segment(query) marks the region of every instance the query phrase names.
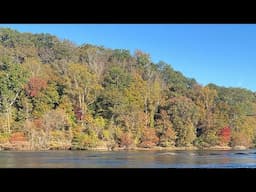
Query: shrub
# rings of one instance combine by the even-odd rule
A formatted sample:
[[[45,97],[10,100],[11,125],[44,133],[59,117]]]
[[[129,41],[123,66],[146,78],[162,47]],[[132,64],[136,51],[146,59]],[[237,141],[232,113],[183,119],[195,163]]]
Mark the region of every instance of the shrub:
[[[25,142],[27,141],[27,139],[24,134],[23,132],[16,132],[12,134],[11,135],[10,140],[9,138],[10,143],[14,143]]]
[[[87,149],[95,147],[99,144],[99,140],[96,134],[92,134],[78,133],[80,134],[76,134],[73,138],[72,143],[72,147],[76,149]]]
[[[67,149],[71,147],[71,141],[70,134],[67,132],[62,131],[58,130],[54,130],[56,131],[52,131],[50,132],[50,136],[49,145],[50,149]]]
[[[156,135],[156,133],[154,129],[150,128],[145,128],[143,131],[142,135],[141,142],[140,146],[146,148],[150,148],[157,145],[157,144],[159,140],[159,139]]]
[[[129,148],[133,143],[132,135],[130,133],[126,132],[125,133],[121,133],[120,138],[120,146],[122,147]]]
[[[160,140],[159,142],[160,146],[166,147],[170,146],[174,146],[175,144],[176,135],[175,131],[171,128],[167,128],[167,129],[163,135],[161,135]]]
[[[0,133],[0,144],[8,143],[9,142],[10,134],[4,133]]]
[[[225,127],[221,129],[219,133],[219,134],[221,145],[228,145],[231,139],[231,128],[229,127]]]
[[[249,137],[248,139],[248,135],[247,137],[246,134],[241,132],[237,132],[233,133],[231,141],[231,145],[232,147],[237,146],[242,146],[249,147],[251,145],[251,141]]]

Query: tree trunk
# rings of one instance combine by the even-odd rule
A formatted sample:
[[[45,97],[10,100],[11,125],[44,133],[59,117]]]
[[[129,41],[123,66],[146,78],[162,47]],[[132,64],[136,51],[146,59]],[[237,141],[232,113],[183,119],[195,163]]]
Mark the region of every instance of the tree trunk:
[[[10,126],[11,126],[10,123],[10,109],[7,109],[7,114],[6,112],[7,120],[6,118],[7,122],[7,133],[11,133]]]
[[[146,119],[146,126],[148,126],[148,112],[147,101],[147,97],[146,95],[144,102],[145,107]]]
[[[153,128],[154,128],[154,111],[151,111],[150,114],[150,127]]]
[[[82,104],[81,95],[80,92],[78,95],[79,99],[78,97],[79,103],[79,107],[82,108]]]

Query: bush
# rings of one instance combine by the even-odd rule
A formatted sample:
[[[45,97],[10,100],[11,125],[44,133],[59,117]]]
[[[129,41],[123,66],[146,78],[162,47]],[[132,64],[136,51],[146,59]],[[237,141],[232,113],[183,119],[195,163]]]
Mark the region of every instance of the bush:
[[[130,133],[126,132],[125,133],[121,133],[120,138],[120,146],[122,147],[129,148],[133,143],[132,135]]]
[[[168,128],[163,135],[160,136],[159,146],[160,144],[160,146],[165,147],[174,146],[175,144],[176,134],[175,132],[172,128]]]
[[[212,145],[207,142],[205,142],[205,138],[204,138],[201,136],[197,138],[193,141],[193,145],[199,148],[207,148],[211,146]]]
[[[4,133],[0,133],[0,144],[8,143],[9,142],[10,134]]]
[[[237,146],[242,146],[249,147],[251,144],[251,139],[246,136],[246,134],[241,132],[236,132],[234,133],[233,133],[231,141],[231,145],[232,147]]]
[[[26,142],[27,140],[27,139],[24,134],[23,132],[16,132],[12,134],[11,135],[10,140],[9,138],[10,143],[15,143]]]
[[[231,128],[229,127],[225,127],[221,129],[219,133],[219,134],[221,145],[228,145],[231,139]]]
[[[57,130],[55,131],[51,131],[50,134],[50,138],[49,145],[50,149],[69,149],[71,146],[71,141],[70,134],[67,132]]]
[[[102,139],[106,141],[107,141],[111,140],[111,134],[109,130],[103,130],[102,133]]]
[[[99,142],[98,138],[96,134],[89,134],[82,133],[75,135],[73,138],[72,143],[72,147],[76,149],[87,149],[95,147],[99,144]]]
[[[140,147],[149,148],[150,148],[157,145],[159,141],[159,139],[156,135],[156,133],[154,129],[150,128],[145,128],[143,131],[141,141]]]

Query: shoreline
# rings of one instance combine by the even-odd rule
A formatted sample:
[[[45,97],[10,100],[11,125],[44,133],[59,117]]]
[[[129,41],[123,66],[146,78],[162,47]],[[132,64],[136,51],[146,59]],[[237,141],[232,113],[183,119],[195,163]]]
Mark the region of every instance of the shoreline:
[[[99,147],[84,149],[70,149],[72,148],[66,149],[60,149],[62,148],[56,149],[37,149],[39,150],[24,148],[25,149],[11,148],[5,148],[1,146],[0,147],[0,151],[18,151],[16,152],[23,151],[31,152],[46,151],[95,151],[107,152],[132,151],[216,151],[220,150],[219,151],[244,150],[249,150],[253,148],[249,148],[242,146],[237,146],[233,147],[225,146],[215,146],[207,148],[200,148],[192,146],[190,147],[159,147],[145,148],[137,147],[125,148],[117,147],[119,148],[110,149],[106,147]]]
[[[85,151],[111,151],[115,152],[122,151],[205,151],[216,151],[220,150],[223,151],[240,150],[248,150],[252,148],[241,147],[235,148],[237,147],[219,146],[215,146],[213,147],[206,148],[190,147],[162,147],[144,148],[137,147],[125,149],[126,148],[118,148],[111,150],[110,150],[103,148],[92,148]]]

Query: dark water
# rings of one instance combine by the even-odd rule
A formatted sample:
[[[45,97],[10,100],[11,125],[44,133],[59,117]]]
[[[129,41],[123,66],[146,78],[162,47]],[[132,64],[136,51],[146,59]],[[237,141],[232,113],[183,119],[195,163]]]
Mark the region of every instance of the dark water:
[[[137,151],[129,152],[125,151],[119,152],[102,152],[80,151],[60,151],[38,152],[22,152],[0,151],[0,167],[3,168],[256,168],[256,150],[247,150],[245,151],[174,151],[170,152],[162,151]]]

